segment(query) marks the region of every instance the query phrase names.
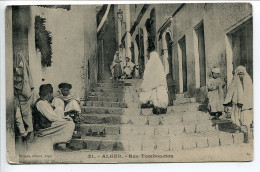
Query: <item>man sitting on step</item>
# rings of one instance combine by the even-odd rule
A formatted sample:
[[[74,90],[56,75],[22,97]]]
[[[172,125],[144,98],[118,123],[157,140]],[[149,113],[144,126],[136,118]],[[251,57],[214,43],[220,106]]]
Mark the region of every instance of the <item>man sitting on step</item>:
[[[124,67],[124,75],[126,76],[123,76],[127,79],[131,79],[133,78],[135,69],[139,70],[138,69],[138,65],[134,64],[132,61],[131,62],[129,57],[126,57],[126,65]]]
[[[53,145],[55,145],[56,149],[65,150],[67,150],[66,143],[68,143],[71,139],[74,131],[75,125],[71,118],[67,116],[68,117],[62,117],[56,113],[50,103],[50,102],[53,98],[53,88],[51,84],[43,84],[45,85],[41,85],[39,90],[40,98],[36,101],[35,105],[35,109],[34,122],[36,132],[36,136],[41,137],[45,137],[49,136],[52,141]]]
[[[74,96],[70,94],[70,91],[72,87],[72,85],[68,83],[60,83],[58,86],[60,90],[58,91],[58,95],[53,99],[52,104],[55,108],[56,113],[63,117],[67,115],[70,115],[68,116],[72,117],[73,121],[77,123],[83,121],[83,119],[81,115],[80,116],[81,111],[80,104],[80,100]]]

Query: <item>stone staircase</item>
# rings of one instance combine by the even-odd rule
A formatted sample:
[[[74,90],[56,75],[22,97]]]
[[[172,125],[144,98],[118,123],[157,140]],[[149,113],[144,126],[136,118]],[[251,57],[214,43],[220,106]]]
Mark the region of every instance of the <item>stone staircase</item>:
[[[244,134],[235,132],[235,130],[225,131],[220,131],[221,124],[216,125],[212,123],[211,118],[208,113],[198,111],[199,104],[192,98],[185,98],[182,94],[176,95],[176,99],[174,102],[174,106],[168,107],[167,113],[162,115],[156,115],[152,114],[152,109],[139,109],[139,94],[140,80],[130,80],[118,81],[106,80],[98,84],[98,85],[91,93],[87,100],[86,105],[82,107],[82,112],[85,120],[84,124],[77,125],[76,129],[81,135],[81,139],[74,139],[70,142],[70,146],[75,149],[93,151],[97,150],[100,151],[176,151],[188,149],[197,149],[211,147],[223,146],[243,143],[244,139]]]

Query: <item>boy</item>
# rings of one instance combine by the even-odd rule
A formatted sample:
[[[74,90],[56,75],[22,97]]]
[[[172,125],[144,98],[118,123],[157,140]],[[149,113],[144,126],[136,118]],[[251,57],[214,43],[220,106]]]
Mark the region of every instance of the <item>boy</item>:
[[[211,72],[212,72],[212,78],[210,78],[207,85],[208,91],[208,100],[209,100],[208,104],[208,108],[211,116],[214,116],[213,120],[214,119],[218,120],[220,116],[221,116],[224,109],[223,104],[224,100],[223,85],[223,84],[220,78],[219,77],[220,73],[220,69],[218,68],[213,68]]]
[[[60,115],[62,117],[68,115],[70,115],[72,118],[74,122],[80,122],[83,120],[81,116],[80,115],[81,112],[80,103],[79,99],[78,99],[74,96],[70,94],[70,91],[72,87],[72,85],[68,83],[60,83],[58,86],[60,90],[58,93],[58,95],[53,99],[52,104],[55,108],[56,113]]]

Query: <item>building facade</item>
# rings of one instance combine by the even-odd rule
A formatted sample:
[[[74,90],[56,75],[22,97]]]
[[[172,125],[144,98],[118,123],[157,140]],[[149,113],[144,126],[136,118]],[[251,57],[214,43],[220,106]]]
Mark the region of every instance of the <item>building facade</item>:
[[[141,66],[139,73],[141,79],[149,54],[149,47],[151,42],[155,43],[157,52],[160,54],[161,60],[164,66],[166,74],[170,73],[174,78],[176,85],[176,93],[184,94],[187,97],[196,97],[198,102],[205,103],[207,95],[206,85],[211,73],[211,69],[215,67],[220,68],[222,80],[228,85],[232,79],[232,72],[237,66],[242,65],[246,67],[249,74],[253,78],[253,40],[252,9],[251,4],[240,3],[234,4],[206,3],[190,4],[130,4],[131,44],[131,57],[133,61]],[[125,33],[122,33],[122,42],[126,41]],[[125,14],[125,8],[122,9]]]
[[[6,8],[6,87],[6,100],[7,144],[7,153],[10,158],[14,152],[14,126],[15,116],[13,83],[14,83],[13,73],[14,65],[18,53],[22,54],[28,62],[30,71],[32,76],[33,86],[33,93],[37,99],[39,91],[39,86],[43,84],[52,84],[55,93],[58,89],[58,84],[65,81],[72,84],[72,92],[77,96],[84,99],[92,86],[96,84],[97,80],[97,34],[96,5],[80,6],[10,6]]]

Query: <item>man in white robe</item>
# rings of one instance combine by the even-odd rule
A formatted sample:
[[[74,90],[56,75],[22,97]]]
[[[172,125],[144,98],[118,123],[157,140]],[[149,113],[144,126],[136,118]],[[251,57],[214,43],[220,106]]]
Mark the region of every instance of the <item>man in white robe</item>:
[[[130,60],[127,56],[126,59],[126,65],[124,67],[124,74],[127,76],[124,76],[128,79],[131,79],[133,77],[133,73],[135,69],[138,69],[137,65],[136,65],[132,62]]]
[[[81,114],[81,111],[80,102],[79,98],[71,94],[70,90],[72,89],[72,85],[68,83],[64,82],[65,83],[60,83],[58,86],[60,90],[59,90],[57,95],[55,97],[52,102],[52,104],[55,108],[55,110],[54,111],[62,117],[64,117],[64,114],[69,115],[74,119],[74,122],[80,122],[83,120],[80,114]]]

